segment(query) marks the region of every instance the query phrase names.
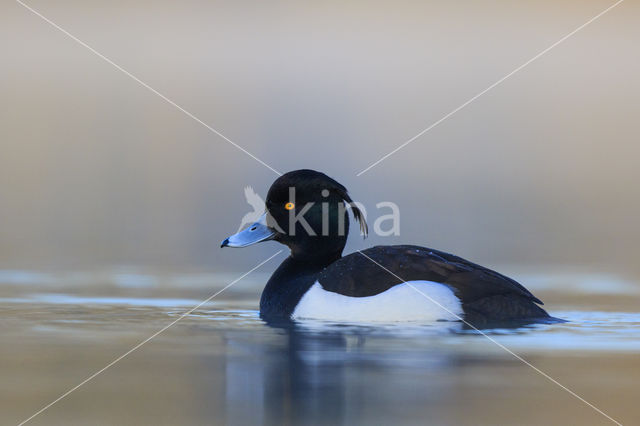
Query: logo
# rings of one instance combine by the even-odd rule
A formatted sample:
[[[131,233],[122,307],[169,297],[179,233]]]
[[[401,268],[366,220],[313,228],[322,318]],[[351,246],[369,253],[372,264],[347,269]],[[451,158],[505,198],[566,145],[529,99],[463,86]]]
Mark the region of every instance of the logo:
[[[259,220],[260,216],[264,213],[265,209],[265,203],[261,196],[255,192],[251,186],[246,186],[244,190],[245,197],[246,201],[251,207],[254,210],[244,215],[242,219],[239,227],[238,232],[248,225],[253,223]]]
[[[380,215],[375,219],[373,229],[375,234],[379,236],[400,236],[400,210],[394,202],[386,201],[375,204],[377,211],[386,207],[390,210],[389,214]],[[303,216],[315,203],[311,202],[307,203],[303,206],[297,206],[295,202],[295,188],[289,187],[290,200],[282,207],[289,212],[289,235],[295,235],[295,224],[299,222],[309,235],[317,235]],[[243,230],[247,226],[259,221],[265,212],[265,200],[255,192],[251,186],[245,186],[244,191],[245,199],[253,210],[242,217],[237,233]],[[351,210],[355,219],[361,222],[361,231],[366,236],[366,227],[367,212],[365,206],[361,203],[348,200],[346,208]],[[322,235],[327,235],[329,227],[328,221],[329,219],[327,203],[322,202]],[[343,223],[339,223],[339,235],[343,235],[345,227]],[[328,190],[323,190],[322,197],[328,197]],[[279,227],[275,224],[278,231],[283,232]],[[340,204],[339,208],[344,210],[344,206]],[[366,223],[363,228],[362,222]],[[383,226],[383,222],[388,224]]]

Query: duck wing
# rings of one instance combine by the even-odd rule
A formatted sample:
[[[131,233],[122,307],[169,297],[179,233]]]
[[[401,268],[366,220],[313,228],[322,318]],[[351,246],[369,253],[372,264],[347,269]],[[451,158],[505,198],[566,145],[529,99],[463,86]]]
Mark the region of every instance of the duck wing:
[[[406,281],[423,280],[445,284],[450,287],[461,301],[466,318],[503,319],[548,317],[547,313],[537,305],[543,303],[518,282],[503,275],[454,255],[440,251],[423,247],[410,245],[397,245],[395,246],[376,246],[341,258],[324,269],[318,276],[318,280],[325,290],[353,297],[363,297],[376,295]]]

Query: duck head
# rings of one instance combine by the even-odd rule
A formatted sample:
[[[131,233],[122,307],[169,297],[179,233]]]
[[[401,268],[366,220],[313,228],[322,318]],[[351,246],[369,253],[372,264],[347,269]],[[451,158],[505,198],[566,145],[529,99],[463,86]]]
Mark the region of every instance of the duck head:
[[[242,231],[223,240],[220,247],[244,247],[264,241],[275,240],[289,247],[293,258],[339,258],[346,243],[349,228],[348,207],[352,210],[354,217],[359,223],[362,234],[366,236],[368,229],[364,216],[349,196],[345,187],[325,174],[307,168],[286,173],[277,179],[269,189],[265,203],[265,213],[255,222]]]

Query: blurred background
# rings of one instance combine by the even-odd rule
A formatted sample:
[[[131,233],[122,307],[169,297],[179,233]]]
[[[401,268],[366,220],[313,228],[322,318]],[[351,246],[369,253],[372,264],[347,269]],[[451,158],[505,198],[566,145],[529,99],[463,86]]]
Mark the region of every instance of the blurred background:
[[[607,7],[609,1],[507,1],[295,4],[283,2],[46,2],[35,0],[28,4],[279,171],[307,168],[323,171],[344,184],[375,218],[377,201],[394,201],[401,208],[401,236],[363,240],[353,234],[347,251],[375,244],[413,243],[446,250],[486,264],[558,264],[638,274],[640,146],[637,135],[640,92],[638,3],[625,2],[405,148],[361,176],[356,174]],[[240,251],[218,249],[220,240],[234,232],[249,209],[242,191],[247,184],[264,196],[275,174],[13,1],[0,5],[0,50],[0,269],[82,269],[124,267],[244,271],[277,250],[274,242]]]
[[[624,2],[365,174],[355,175],[613,4],[613,0],[368,2],[68,1],[27,0],[27,4],[280,172],[310,167],[336,178],[368,209],[370,225],[389,209],[376,211],[375,203],[391,201],[400,207],[400,236],[351,236],[346,252],[376,244],[412,243],[449,251],[515,277],[544,301],[549,312],[570,322],[491,332],[496,339],[620,422],[632,425],[640,416],[637,400],[640,377],[640,238],[639,143],[640,89],[640,3]],[[243,216],[251,210],[243,194],[248,184],[264,197],[276,174],[20,5],[9,1],[0,3],[0,364],[0,422],[16,425],[283,247],[271,241],[242,250],[219,249],[220,241],[237,230]],[[261,323],[257,310],[260,291],[285,254],[280,255],[34,419],[32,424],[425,424],[601,424],[609,424],[607,419],[481,336],[451,332],[450,323],[389,327],[302,325],[286,332]]]

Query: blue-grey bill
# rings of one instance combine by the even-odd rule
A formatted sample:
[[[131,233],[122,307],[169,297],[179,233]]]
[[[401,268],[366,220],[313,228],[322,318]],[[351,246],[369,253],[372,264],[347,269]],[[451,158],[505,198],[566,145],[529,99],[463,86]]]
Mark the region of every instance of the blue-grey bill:
[[[221,247],[244,247],[271,239],[276,235],[276,231],[267,225],[267,215],[265,212],[258,220],[240,232],[227,238],[221,243]]]

